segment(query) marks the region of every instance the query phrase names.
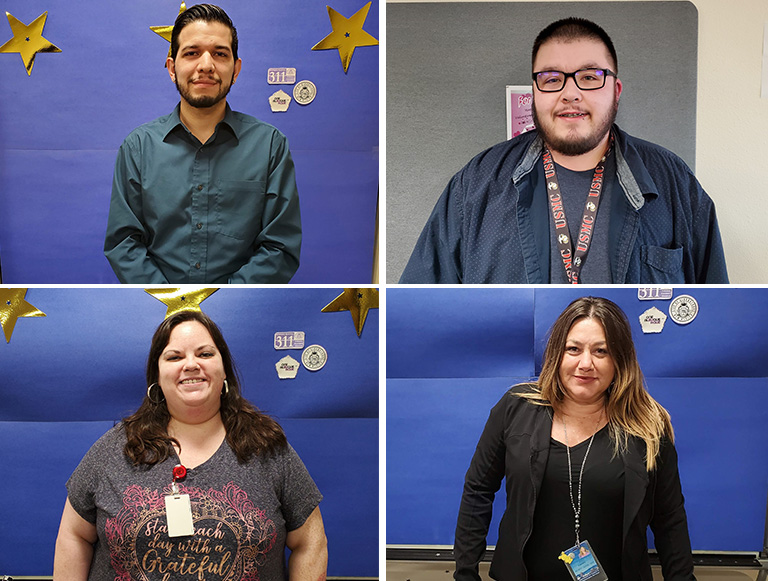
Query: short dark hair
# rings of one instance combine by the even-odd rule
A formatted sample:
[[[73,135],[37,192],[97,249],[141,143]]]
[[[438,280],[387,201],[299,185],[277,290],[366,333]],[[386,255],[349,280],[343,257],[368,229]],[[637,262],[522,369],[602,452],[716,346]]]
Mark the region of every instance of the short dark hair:
[[[550,40],[560,40],[568,42],[580,39],[588,39],[600,41],[605,45],[613,62],[613,71],[618,73],[618,57],[613,42],[604,29],[595,23],[586,19],[571,17],[554,22],[541,31],[534,42],[531,61],[532,68],[541,45]]]
[[[171,44],[171,56],[175,60],[179,47],[178,38],[180,33],[183,28],[194,21],[219,22],[229,27],[231,32],[232,41],[231,46],[234,60],[237,61],[238,57],[238,38],[236,29],[231,19],[223,9],[213,4],[199,4],[191,7],[179,14],[176,20],[172,31]]]

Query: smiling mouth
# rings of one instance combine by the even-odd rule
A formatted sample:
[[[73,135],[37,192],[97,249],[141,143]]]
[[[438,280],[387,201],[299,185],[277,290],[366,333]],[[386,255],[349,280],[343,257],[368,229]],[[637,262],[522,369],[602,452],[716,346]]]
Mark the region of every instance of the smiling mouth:
[[[186,379],[180,382],[183,385],[192,385],[204,382],[204,380],[199,378],[196,378],[192,379]]]
[[[572,119],[585,117],[589,114],[583,113],[564,113],[556,115],[559,116],[557,117]]]

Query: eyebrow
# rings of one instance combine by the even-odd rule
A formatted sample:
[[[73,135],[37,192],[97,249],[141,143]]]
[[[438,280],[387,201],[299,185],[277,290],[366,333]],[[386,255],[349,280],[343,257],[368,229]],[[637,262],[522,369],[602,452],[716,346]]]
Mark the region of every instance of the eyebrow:
[[[589,62],[585,64],[574,70],[593,69],[598,69],[611,68],[609,67],[605,67],[595,62]],[[542,67],[538,70],[543,71],[552,71],[554,70],[559,71],[560,69],[554,66],[548,66],[546,67]]]
[[[193,45],[185,45],[180,48],[181,52],[182,51],[193,49],[198,49],[201,47],[200,46],[196,44],[191,44]],[[225,50],[231,52],[232,52],[232,50],[230,46],[224,45],[216,45],[213,50]]]
[[[215,345],[211,344],[204,344],[195,348],[195,352],[203,349],[211,349],[215,350],[217,349]],[[176,349],[167,349],[163,351],[163,355],[164,355],[168,353],[178,353],[182,352]]]

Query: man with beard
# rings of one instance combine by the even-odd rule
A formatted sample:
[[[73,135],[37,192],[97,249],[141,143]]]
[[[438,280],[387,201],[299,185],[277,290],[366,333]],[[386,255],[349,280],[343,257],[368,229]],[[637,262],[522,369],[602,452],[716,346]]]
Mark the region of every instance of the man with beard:
[[[288,283],[298,267],[301,241],[301,224],[293,163],[285,136],[272,126],[231,109],[225,99],[241,70],[236,29],[227,14],[217,6],[201,3],[181,13],[174,24],[167,67],[182,99],[172,113],[135,129],[122,144],[117,156],[104,252],[122,283]]]
[[[477,156],[452,179],[429,218],[401,278],[400,283],[610,283],[651,284],[728,283],[728,277],[713,203],[682,159],[658,146],[630,136],[614,124],[622,89],[615,47],[606,32],[593,22],[575,17],[552,23],[537,36],[532,53],[535,130],[495,146]]]

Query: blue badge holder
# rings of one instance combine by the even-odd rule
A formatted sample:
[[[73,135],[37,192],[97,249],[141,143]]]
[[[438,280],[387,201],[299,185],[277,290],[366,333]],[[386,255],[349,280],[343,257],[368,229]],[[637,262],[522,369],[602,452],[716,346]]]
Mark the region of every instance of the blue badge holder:
[[[566,566],[571,576],[574,581],[609,581],[601,565],[588,542],[585,540],[564,552],[560,557]]]

